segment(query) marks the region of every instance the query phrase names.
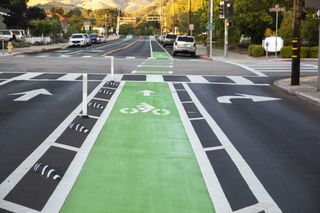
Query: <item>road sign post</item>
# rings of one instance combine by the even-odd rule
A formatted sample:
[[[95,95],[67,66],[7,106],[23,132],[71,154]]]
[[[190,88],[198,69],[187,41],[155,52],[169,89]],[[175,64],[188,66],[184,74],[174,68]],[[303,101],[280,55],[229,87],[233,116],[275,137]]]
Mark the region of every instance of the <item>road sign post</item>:
[[[83,92],[82,96],[83,96],[82,108],[83,108],[82,112],[82,116],[80,117],[85,118],[89,117],[88,116],[87,109],[87,101],[88,85],[88,76],[87,74],[83,74]]]
[[[194,29],[194,24],[189,24],[190,36],[192,36],[192,33]]]
[[[285,10],[284,6],[282,9],[279,5],[280,4],[276,4],[274,8],[269,8],[270,13],[271,12],[275,12],[276,14],[276,33],[275,48],[276,49],[275,54],[276,59],[277,58],[278,50],[277,52],[278,48],[277,40],[278,36],[278,28],[279,12],[284,12]]]

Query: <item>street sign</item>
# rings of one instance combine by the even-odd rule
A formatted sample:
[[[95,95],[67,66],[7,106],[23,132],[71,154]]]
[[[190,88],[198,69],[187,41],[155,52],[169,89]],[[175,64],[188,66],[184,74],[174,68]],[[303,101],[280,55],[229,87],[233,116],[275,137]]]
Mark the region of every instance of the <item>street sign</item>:
[[[279,4],[276,4],[274,8],[269,8],[269,12],[285,12],[286,10],[286,8],[284,7],[280,7]]]
[[[320,1],[318,0],[305,0],[305,8],[315,8],[320,7]]]
[[[315,19],[316,17],[316,19],[320,19],[320,7],[316,9]]]
[[[208,23],[207,22],[206,27],[207,30],[214,29],[214,23]]]
[[[194,24],[190,24],[189,26],[189,30],[192,31],[194,30]]]

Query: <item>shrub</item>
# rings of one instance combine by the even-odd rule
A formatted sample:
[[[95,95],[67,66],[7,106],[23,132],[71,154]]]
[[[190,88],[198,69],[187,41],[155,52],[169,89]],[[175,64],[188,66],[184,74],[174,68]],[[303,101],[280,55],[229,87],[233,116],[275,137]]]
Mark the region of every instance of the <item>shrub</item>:
[[[285,46],[281,48],[280,52],[280,56],[283,58],[291,58],[292,52],[292,46]]]
[[[312,58],[318,58],[318,47],[311,47],[309,52],[309,56]]]
[[[292,54],[292,46],[284,46],[280,51],[280,56],[283,58],[291,58]],[[307,47],[301,47],[300,57],[302,58],[306,58],[310,56],[309,51],[310,53],[310,49]]]
[[[264,49],[262,45],[250,45],[248,49],[248,52],[250,56],[258,57],[266,55],[265,54]]]

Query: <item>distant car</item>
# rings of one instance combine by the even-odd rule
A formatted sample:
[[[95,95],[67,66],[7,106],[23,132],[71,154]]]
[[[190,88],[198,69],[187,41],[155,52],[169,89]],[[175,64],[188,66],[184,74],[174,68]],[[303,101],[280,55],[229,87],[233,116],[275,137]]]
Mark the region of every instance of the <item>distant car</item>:
[[[165,37],[165,35],[161,35],[160,34],[159,39],[160,44],[162,44]]]
[[[13,39],[13,33],[9,30],[0,30],[0,40],[8,41]]]
[[[94,33],[93,33],[89,35],[89,37],[91,41],[92,44],[95,44],[99,42],[99,38],[98,34]]]
[[[90,36],[88,34],[84,34],[85,38],[86,38],[87,46],[91,46],[92,43],[91,42]]]
[[[191,54],[192,57],[195,57],[196,55],[196,47],[195,38],[191,36],[178,36],[175,41],[173,45],[173,50],[172,54],[175,56],[178,53]]]
[[[162,43],[164,47],[167,45],[173,45],[173,44],[175,41],[177,37],[176,35],[172,34],[168,34],[164,37],[163,42],[164,43]]]
[[[72,34],[72,35],[69,40],[69,47],[76,46],[87,46],[87,39],[84,34],[78,33],[80,34]]]
[[[16,39],[16,41],[24,41],[25,39],[25,34],[24,30],[21,30],[15,29],[13,30],[9,30],[13,33],[12,34],[16,35],[14,36]]]
[[[100,35],[98,39],[99,43],[105,43],[106,41],[106,37],[103,35],[101,35],[101,37]]]

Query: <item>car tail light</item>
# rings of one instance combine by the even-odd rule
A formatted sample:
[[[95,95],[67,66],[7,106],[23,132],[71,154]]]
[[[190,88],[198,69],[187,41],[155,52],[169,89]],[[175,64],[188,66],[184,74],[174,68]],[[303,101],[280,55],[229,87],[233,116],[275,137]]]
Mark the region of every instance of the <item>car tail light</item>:
[[[175,43],[176,47],[178,44],[176,41]]]

